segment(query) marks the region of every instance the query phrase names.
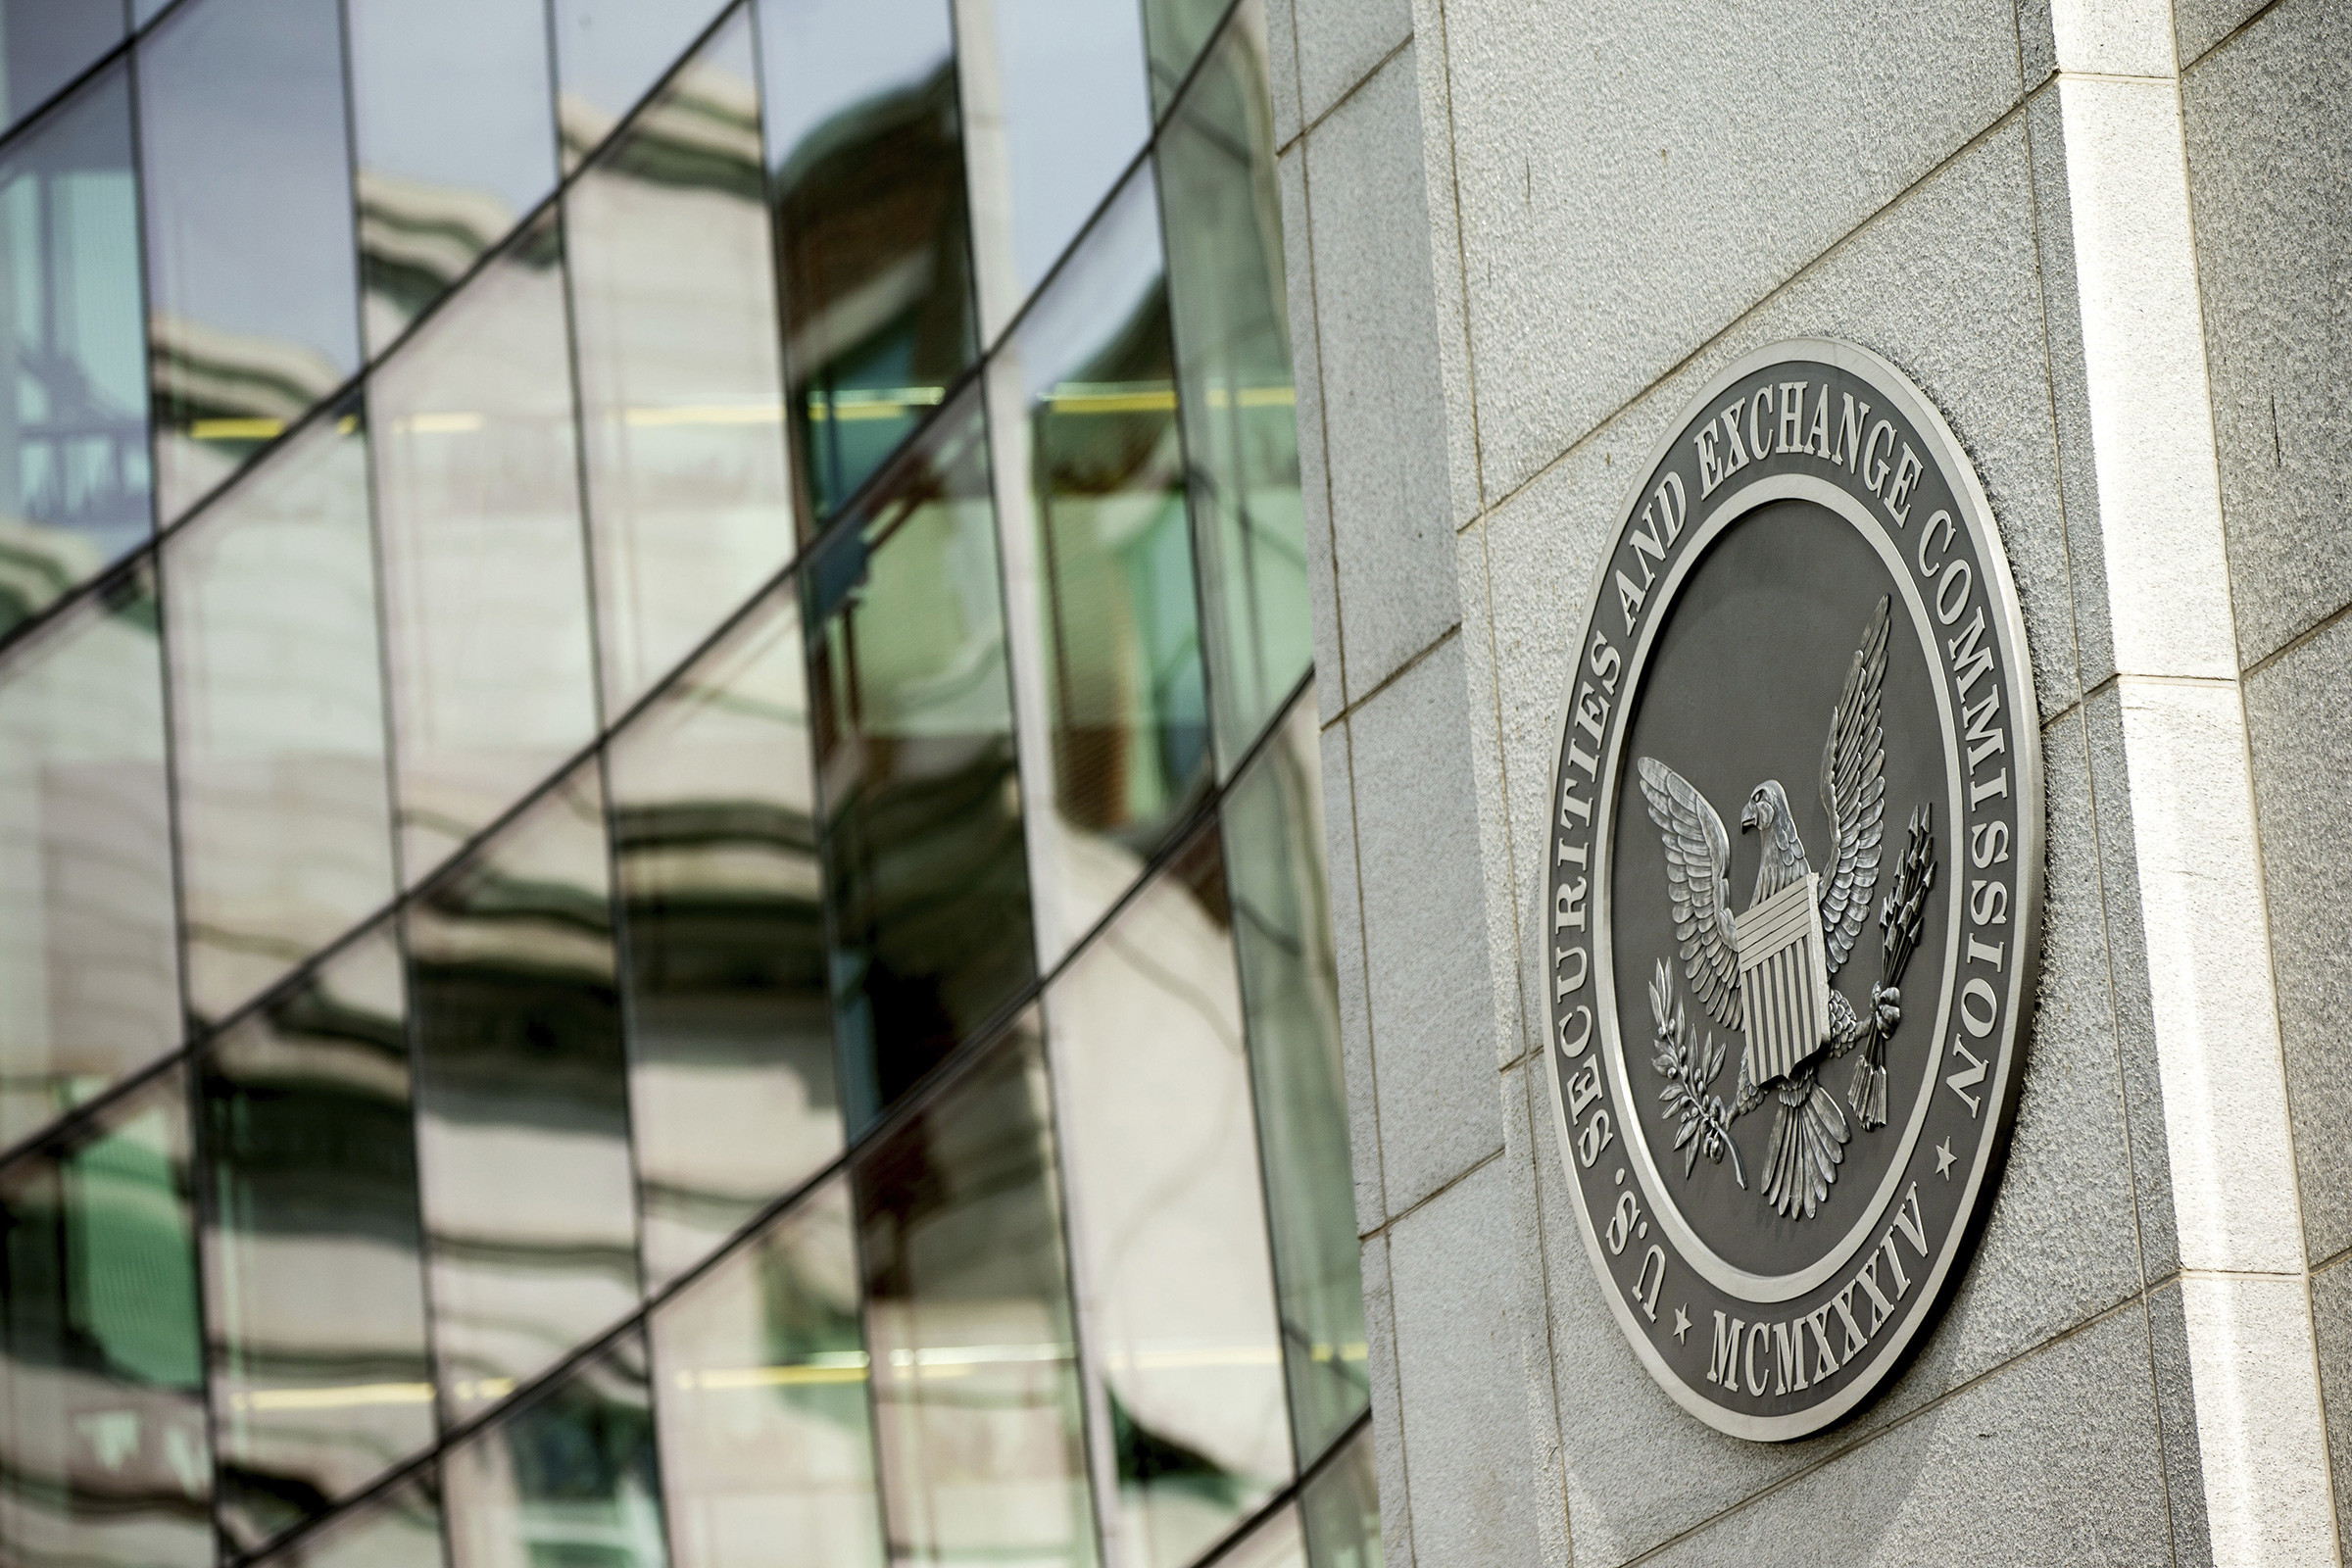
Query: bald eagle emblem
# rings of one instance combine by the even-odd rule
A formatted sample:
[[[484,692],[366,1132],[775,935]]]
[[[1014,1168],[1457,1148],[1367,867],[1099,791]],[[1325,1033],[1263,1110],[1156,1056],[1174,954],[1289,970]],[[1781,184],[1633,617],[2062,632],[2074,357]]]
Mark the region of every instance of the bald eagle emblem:
[[[1667,1115],[1681,1120],[1675,1147],[1686,1151],[1686,1176],[1701,1152],[1716,1161],[1729,1152],[1740,1187],[1746,1174],[1731,1136],[1732,1123],[1770,1097],[1777,1106],[1761,1171],[1761,1198],[1785,1217],[1811,1218],[1828,1198],[1857,1121],[1866,1132],[1886,1124],[1885,1045],[1902,1020],[1898,983],[1919,935],[1936,863],[1930,808],[1916,809],[1894,887],[1881,906],[1882,968],[1861,1012],[1833,984],[1861,934],[1881,873],[1886,790],[1881,690],[1886,669],[1890,602],[1882,596],[1865,629],[1831,716],[1819,785],[1833,839],[1820,869],[1809,858],[1781,781],[1756,783],[1739,813],[1740,829],[1759,836],[1761,860],[1747,908],[1735,917],[1731,906],[1729,835],[1713,805],[1674,768],[1651,757],[1638,759],[1638,779],[1661,838],[1681,968],[1707,1020],[1744,1041],[1732,1101],[1710,1094],[1729,1041],[1694,1040],[1667,961],[1659,961],[1649,993]],[[1862,1050],[1843,1102],[1819,1082],[1829,1061]]]

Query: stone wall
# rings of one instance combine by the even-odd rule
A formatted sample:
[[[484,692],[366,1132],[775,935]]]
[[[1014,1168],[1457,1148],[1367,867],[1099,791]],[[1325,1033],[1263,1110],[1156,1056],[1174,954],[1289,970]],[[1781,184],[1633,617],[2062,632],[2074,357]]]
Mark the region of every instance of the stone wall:
[[[2335,1562],[2352,1508],[2352,531],[2341,516],[2351,461],[2338,427],[2352,378],[2352,16],[2335,0],[1960,0],[1927,8],[1767,0],[1745,7],[1656,8],[1569,0],[1271,0],[1291,296],[1315,570],[1321,715],[1388,1562],[1409,1568],[1569,1562]],[[1946,414],[1984,479],[2026,606],[2048,778],[2047,955],[2011,1158],[1979,1253],[1926,1351],[1854,1421],[1795,1445],[1722,1438],[1678,1411],[1638,1365],[1597,1295],[1553,1146],[1521,956],[1572,627],[1631,472],[1711,374],[1749,349],[1797,334],[1852,338],[1899,365]]]

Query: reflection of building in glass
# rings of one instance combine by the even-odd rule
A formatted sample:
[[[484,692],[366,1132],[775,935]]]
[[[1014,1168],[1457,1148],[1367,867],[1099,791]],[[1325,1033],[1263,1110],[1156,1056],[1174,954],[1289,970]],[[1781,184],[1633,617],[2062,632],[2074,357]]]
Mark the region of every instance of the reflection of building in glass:
[[[1368,1567],[1377,1560],[1364,1322],[1343,1088],[1265,22],[1257,0],[156,0],[66,7],[0,4],[0,1562],[49,1568],[936,1565]]]

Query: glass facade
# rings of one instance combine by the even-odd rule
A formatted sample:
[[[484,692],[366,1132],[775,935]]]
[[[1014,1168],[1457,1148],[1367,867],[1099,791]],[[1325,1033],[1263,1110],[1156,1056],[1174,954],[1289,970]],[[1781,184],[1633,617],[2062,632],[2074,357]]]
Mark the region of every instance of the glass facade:
[[[21,1568],[792,1568],[1001,1563],[1032,1568],[1372,1568],[1380,1554],[1319,797],[1298,482],[1263,28],[1257,0],[0,0],[0,1561]]]

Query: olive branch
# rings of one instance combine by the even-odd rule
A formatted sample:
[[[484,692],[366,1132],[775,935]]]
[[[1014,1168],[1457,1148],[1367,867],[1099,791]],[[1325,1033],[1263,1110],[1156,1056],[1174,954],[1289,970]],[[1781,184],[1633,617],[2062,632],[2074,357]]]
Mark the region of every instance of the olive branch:
[[[1660,960],[1649,990],[1657,1048],[1652,1067],[1669,1080],[1658,1096],[1667,1106],[1667,1116],[1681,1118],[1673,1146],[1686,1152],[1686,1178],[1694,1170],[1695,1160],[1701,1152],[1717,1164],[1728,1150],[1739,1185],[1745,1189],[1744,1173],[1738,1152],[1729,1136],[1733,1113],[1721,1097],[1707,1093],[1723,1065],[1728,1042],[1715,1042],[1710,1036],[1703,1045],[1693,1046],[1681,1000],[1673,997],[1671,975],[1666,963]]]
[[[1910,818],[1908,840],[1894,887],[1882,903],[1878,922],[1884,931],[1881,976],[1866,1025],[1868,1048],[1857,1061],[1847,1100],[1865,1129],[1873,1129],[1886,1124],[1886,1033],[1881,1027],[1876,993],[1897,988],[1923,929],[1927,897],[1935,882],[1936,869],[1932,805],[1921,805]]]

